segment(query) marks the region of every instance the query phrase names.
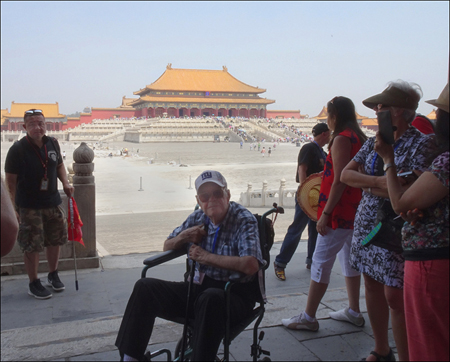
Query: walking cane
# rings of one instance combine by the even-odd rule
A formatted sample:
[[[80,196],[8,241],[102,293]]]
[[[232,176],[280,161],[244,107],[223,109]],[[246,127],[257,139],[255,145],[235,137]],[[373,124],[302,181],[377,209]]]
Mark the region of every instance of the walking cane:
[[[71,231],[72,235],[73,251],[74,260],[75,274],[75,281],[76,291],[78,291],[77,269],[76,256],[75,246],[74,235],[74,213],[73,202],[72,198],[69,198],[70,215]]]
[[[181,348],[179,359],[182,362],[184,361],[184,357],[186,346],[187,338],[187,332],[189,317],[189,309],[191,296],[191,292],[194,278],[195,270],[195,265],[196,263],[193,259],[189,275],[190,281],[189,279],[188,291],[186,307],[185,320],[183,331],[182,339]]]

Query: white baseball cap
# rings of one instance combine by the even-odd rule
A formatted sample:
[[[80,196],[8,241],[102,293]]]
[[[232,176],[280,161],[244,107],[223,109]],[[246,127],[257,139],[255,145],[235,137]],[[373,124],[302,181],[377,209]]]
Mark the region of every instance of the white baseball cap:
[[[227,183],[225,179],[221,173],[217,171],[209,170],[202,172],[202,174],[196,179],[195,184],[196,190],[198,191],[200,187],[204,184],[208,182],[212,182],[222,187],[227,187]]]

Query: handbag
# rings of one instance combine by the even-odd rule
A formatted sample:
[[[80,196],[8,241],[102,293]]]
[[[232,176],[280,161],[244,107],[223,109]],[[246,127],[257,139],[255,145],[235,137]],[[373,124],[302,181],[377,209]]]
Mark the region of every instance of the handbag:
[[[402,242],[402,236],[401,231],[405,221],[401,218],[397,218],[398,215],[394,212],[391,203],[389,199],[382,199],[379,204],[375,226],[374,228],[361,243],[364,246],[373,245],[398,253],[403,253]]]

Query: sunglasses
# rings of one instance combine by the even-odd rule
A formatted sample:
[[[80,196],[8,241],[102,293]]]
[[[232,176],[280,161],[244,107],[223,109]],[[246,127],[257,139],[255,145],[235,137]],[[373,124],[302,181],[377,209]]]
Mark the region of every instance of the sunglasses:
[[[29,115],[38,114],[42,114],[43,112],[42,110],[36,109],[34,110],[29,110],[25,111],[24,115],[26,116]]]
[[[220,190],[215,190],[212,194],[206,193],[199,195],[198,196],[201,202],[207,202],[210,200],[211,196],[214,196],[215,199],[219,199],[223,197],[224,197],[224,189],[218,189]]]

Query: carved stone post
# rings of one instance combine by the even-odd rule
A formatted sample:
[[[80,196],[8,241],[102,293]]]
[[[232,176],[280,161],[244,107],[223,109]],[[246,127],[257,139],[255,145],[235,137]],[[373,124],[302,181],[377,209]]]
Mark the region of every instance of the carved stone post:
[[[263,181],[262,194],[262,206],[266,207],[266,199],[267,185],[267,181],[265,180]]]
[[[279,198],[279,206],[285,206],[283,205],[284,199],[284,192],[286,184],[286,180],[284,178],[280,180]]]
[[[92,149],[88,147],[86,143],[82,142],[78,148],[73,152],[73,169],[75,173],[73,177],[74,196],[83,224],[82,230],[85,247],[76,242],[76,254],[77,258],[86,258],[85,263],[94,264],[93,266],[84,266],[87,267],[98,267],[98,257],[96,251],[96,226],[95,203],[95,179],[92,173],[94,169],[94,163],[92,163],[94,157],[94,153]]]
[[[250,182],[248,182],[247,195],[247,205],[244,205],[248,207],[251,206],[252,192],[252,183]]]

